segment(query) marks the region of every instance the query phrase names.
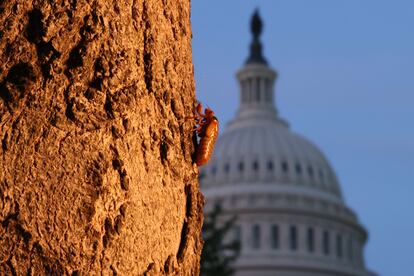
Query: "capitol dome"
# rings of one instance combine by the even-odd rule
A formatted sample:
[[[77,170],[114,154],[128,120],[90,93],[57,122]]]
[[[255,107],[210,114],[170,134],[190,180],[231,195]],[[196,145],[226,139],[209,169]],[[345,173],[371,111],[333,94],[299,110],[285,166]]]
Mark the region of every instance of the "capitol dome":
[[[235,264],[236,276],[262,276],[279,275],[284,276],[375,275],[364,268],[363,248],[367,238],[367,232],[359,223],[355,213],[347,207],[342,197],[339,184],[332,168],[320,150],[305,138],[291,131],[287,122],[280,117],[274,103],[274,84],[277,77],[277,72],[270,68],[262,54],[262,47],[259,37],[263,26],[257,11],[252,19],[253,40],[250,47],[250,54],[244,66],[237,74],[240,85],[240,106],[234,120],[229,123],[217,141],[215,151],[208,165],[201,168],[200,177],[201,186],[206,199],[206,212],[209,212],[215,203],[220,203],[223,209],[222,222],[237,216],[237,222],[229,239],[238,239],[241,244],[240,256]]]

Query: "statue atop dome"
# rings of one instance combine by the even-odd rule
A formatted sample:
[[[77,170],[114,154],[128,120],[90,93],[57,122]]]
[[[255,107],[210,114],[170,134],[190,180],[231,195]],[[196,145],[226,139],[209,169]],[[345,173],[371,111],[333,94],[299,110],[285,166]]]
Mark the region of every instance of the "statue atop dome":
[[[262,21],[259,14],[258,9],[256,9],[252,17],[251,22],[251,31],[253,35],[254,39],[258,39],[262,31],[262,25],[263,27]]]
[[[253,14],[251,20],[251,30],[253,38],[250,47],[250,54],[246,62],[246,64],[255,63],[267,64],[267,60],[263,57],[262,52],[262,45],[259,38],[261,33],[262,33],[263,25],[262,21],[260,17],[258,9],[256,9]]]

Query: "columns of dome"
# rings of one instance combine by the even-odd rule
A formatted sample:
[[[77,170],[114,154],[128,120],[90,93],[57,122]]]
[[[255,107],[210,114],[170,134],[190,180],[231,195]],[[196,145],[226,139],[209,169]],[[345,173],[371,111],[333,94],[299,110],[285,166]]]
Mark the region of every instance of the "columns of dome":
[[[310,218],[305,215],[296,215],[272,212],[268,214],[238,212],[236,226],[240,229],[237,234],[241,241],[241,254],[235,268],[244,268],[248,265],[253,267],[257,260],[258,271],[265,265],[274,266],[274,271],[293,261],[297,270],[315,268],[322,270],[326,270],[329,275],[340,275],[344,273],[348,275],[366,275],[362,260],[363,239],[365,234],[351,224],[344,224],[340,222],[323,218]],[[223,221],[232,217],[235,213],[228,213],[229,209],[224,209]],[[235,232],[231,231],[228,240],[234,238]]]
[[[240,117],[251,117],[264,112],[276,114],[276,109],[273,100],[273,91],[274,83],[278,74],[265,64],[248,64],[239,71],[237,75],[240,87],[240,100],[239,115],[243,115]]]

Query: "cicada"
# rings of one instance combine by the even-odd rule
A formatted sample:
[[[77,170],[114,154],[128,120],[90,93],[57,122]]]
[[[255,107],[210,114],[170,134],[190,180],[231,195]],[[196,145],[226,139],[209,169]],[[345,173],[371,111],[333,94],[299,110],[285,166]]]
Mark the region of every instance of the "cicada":
[[[214,150],[215,143],[217,139],[219,131],[219,122],[214,113],[210,108],[205,108],[204,115],[202,112],[202,107],[201,103],[198,103],[196,109],[196,116],[197,126],[196,131],[200,139],[196,153],[196,164],[199,166],[205,165],[211,157]]]

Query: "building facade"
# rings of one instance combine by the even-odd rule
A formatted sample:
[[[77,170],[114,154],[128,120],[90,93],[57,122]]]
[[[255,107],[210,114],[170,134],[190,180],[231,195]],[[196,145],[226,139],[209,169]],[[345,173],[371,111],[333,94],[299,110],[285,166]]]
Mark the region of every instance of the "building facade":
[[[230,238],[240,240],[241,244],[240,256],[235,264],[236,276],[316,276],[339,275],[368,276],[375,275],[366,269],[364,263],[363,249],[367,239],[367,232],[359,223],[356,215],[344,202],[336,176],[328,161],[317,147],[305,138],[291,131],[287,122],[280,117],[274,103],[274,84],[277,78],[277,72],[270,67],[263,55],[260,39],[262,24],[259,15],[256,11],[252,18],[251,29],[253,37],[248,59],[237,75],[240,86],[240,105],[235,118],[228,125],[217,141],[215,152],[208,165],[201,168],[200,181],[206,200],[206,213],[210,210],[215,203],[219,202],[223,209],[222,219],[226,220],[237,215],[237,220]]]

